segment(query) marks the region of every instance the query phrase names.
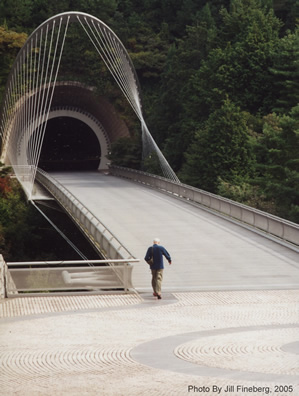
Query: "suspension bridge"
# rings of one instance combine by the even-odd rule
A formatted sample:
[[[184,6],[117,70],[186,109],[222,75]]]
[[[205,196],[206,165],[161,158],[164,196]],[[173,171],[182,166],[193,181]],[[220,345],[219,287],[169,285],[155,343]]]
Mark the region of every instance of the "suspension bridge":
[[[96,269],[88,258],[81,255],[82,260],[78,263],[63,263],[62,268],[57,268],[57,263],[47,263],[47,268],[41,269],[44,263],[22,263],[11,263],[9,270],[8,294],[12,295],[24,291],[106,290],[112,288],[148,290],[150,282],[149,269],[143,260],[144,254],[154,237],[160,237],[173,259],[173,265],[165,270],[165,279],[163,286],[165,290],[194,290],[279,289],[298,288],[298,261],[299,227],[295,224],[180,183],[149,131],[143,116],[139,82],[132,62],[124,46],[112,30],[96,17],[78,12],[67,12],[53,17],[41,24],[29,37],[17,57],[8,80],[2,108],[0,129],[2,142],[1,161],[12,167],[28,198],[38,209],[37,202],[54,199],[69,215],[102,256],[105,263],[109,263],[109,268]],[[111,74],[139,120],[141,126],[144,158],[152,153],[158,158],[164,177],[108,166],[106,158],[110,145],[120,137],[131,135],[127,127],[107,98],[95,94],[93,89],[78,81],[65,81],[59,74],[69,28],[73,24],[80,27]],[[100,148],[100,155],[96,170],[88,172],[46,172],[40,168],[41,155],[50,120],[63,119],[77,119],[91,130]],[[91,266],[89,271],[82,265],[83,261]],[[34,286],[27,280],[34,278]],[[39,276],[33,277],[38,270]]]
[[[299,225],[181,183],[176,176],[152,137],[143,117],[138,79],[127,51],[111,29],[95,17],[80,12],[67,12],[53,17],[43,23],[33,32],[16,58],[8,81],[1,114],[1,161],[12,167],[30,202],[42,213],[42,204],[58,203],[101,255],[101,260],[90,260],[77,250],[81,260],[59,262],[5,263],[0,254],[0,332],[1,390],[6,394],[41,395],[115,394],[122,395],[182,395],[192,392],[207,394],[239,393],[280,394],[298,393],[298,317]],[[130,132],[112,103],[103,95],[96,94],[93,88],[78,81],[63,79],[59,73],[69,29],[75,23],[88,38],[132,107],[141,124],[144,158],[152,153],[159,159],[163,177],[120,167],[108,166],[106,156],[112,143]],[[79,125],[92,139],[87,141],[98,153],[96,169],[65,171],[65,164],[49,172],[43,169],[45,151],[49,151],[48,135],[55,135],[55,127],[70,129],[70,119]],[[159,237],[172,256],[172,266],[166,266],[162,300],[154,300],[150,287],[150,271],[143,258],[154,237]]]

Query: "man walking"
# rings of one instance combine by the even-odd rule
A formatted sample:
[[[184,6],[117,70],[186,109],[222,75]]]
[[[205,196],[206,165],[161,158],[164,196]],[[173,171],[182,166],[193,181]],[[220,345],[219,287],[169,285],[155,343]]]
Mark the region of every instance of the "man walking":
[[[164,267],[163,260],[163,255],[171,265],[171,257],[167,251],[164,247],[160,245],[160,238],[155,238],[153,242],[153,246],[149,247],[145,256],[145,261],[148,262],[152,259],[152,263],[150,265],[152,276],[152,281],[153,295],[160,299],[162,298],[161,293],[161,288],[163,276],[163,271]]]

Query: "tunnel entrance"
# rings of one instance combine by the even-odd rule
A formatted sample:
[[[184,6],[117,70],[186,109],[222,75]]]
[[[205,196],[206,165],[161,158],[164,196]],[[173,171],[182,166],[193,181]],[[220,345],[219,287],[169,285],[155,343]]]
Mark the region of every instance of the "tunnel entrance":
[[[46,171],[69,170],[94,170],[98,169],[101,157],[101,149],[99,141],[97,137],[91,128],[87,124],[80,120],[75,118],[64,116],[49,119],[47,123],[45,134],[38,166]],[[34,141],[34,135],[30,138],[29,147]]]

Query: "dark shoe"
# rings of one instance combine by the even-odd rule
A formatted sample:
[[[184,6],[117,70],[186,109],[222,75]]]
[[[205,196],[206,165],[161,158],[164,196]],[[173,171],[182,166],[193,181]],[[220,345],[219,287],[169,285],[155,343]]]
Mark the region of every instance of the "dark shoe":
[[[157,295],[158,299],[162,299],[162,296],[161,295]]]

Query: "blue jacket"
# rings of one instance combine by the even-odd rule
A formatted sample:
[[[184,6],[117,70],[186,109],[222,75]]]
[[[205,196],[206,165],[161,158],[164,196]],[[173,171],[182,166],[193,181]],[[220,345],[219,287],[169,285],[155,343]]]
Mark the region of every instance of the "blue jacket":
[[[163,254],[168,261],[169,262],[171,262],[171,258],[169,254],[166,249],[162,246],[157,244],[152,245],[154,246],[149,247],[145,256],[145,261],[147,261],[153,257],[154,261],[153,265],[150,266],[151,269],[162,269],[164,268],[163,259]]]

